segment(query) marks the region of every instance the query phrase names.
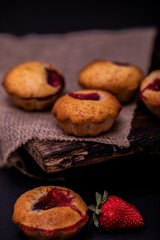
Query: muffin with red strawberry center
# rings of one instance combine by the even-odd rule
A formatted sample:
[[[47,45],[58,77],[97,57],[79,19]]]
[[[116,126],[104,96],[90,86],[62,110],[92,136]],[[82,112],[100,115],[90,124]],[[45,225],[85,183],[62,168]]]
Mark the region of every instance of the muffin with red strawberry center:
[[[43,110],[47,108],[52,106],[56,99],[59,97],[63,90],[64,86],[64,79],[63,75],[60,70],[54,67],[47,63],[39,62],[26,62],[18,65],[14,67],[10,70],[8,72],[5,76],[3,81],[3,85],[6,91],[16,105],[26,110]]]
[[[87,136],[95,136],[103,132],[107,132],[112,126],[118,116],[121,109],[121,106],[119,102],[116,97],[109,93],[105,91],[99,90],[95,90],[89,89],[91,90],[80,90],[66,95],[58,99],[53,107],[52,112],[53,115],[56,119],[59,125],[67,134],[71,134],[73,135],[82,137]]]
[[[116,96],[120,102],[124,102],[125,103],[131,100],[139,86],[141,82],[144,78],[144,75],[142,71],[139,67],[132,65],[114,62],[103,60],[98,60],[90,63],[81,70],[79,74],[78,81],[78,82],[83,88],[88,89],[98,89],[105,90],[110,92]]]
[[[108,196],[107,192],[105,190],[103,197],[98,193],[96,193],[96,198],[97,206],[91,205],[87,208],[94,212],[93,217],[94,223],[96,227],[100,227],[107,231],[124,230],[139,228],[143,226],[144,222],[142,217],[138,210],[134,206],[120,198],[116,196]]]
[[[142,100],[148,109],[155,115],[160,118],[160,70],[156,70],[152,72],[142,81],[140,88],[141,91],[140,94]]]
[[[83,227],[86,223],[88,219],[87,212],[87,207],[85,203],[79,195],[71,190],[66,188],[55,186],[42,186],[29,191],[21,195],[16,202],[14,206],[14,211],[12,219],[14,223],[18,225],[23,232],[31,239],[45,240],[48,239],[52,240],[57,239],[69,239],[77,234]]]

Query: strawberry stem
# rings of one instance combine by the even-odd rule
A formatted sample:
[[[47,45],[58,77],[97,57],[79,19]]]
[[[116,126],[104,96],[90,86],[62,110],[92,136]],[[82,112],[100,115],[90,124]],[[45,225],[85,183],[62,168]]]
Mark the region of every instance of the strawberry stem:
[[[92,221],[93,221],[95,226],[98,227],[99,227],[98,218],[97,220],[97,215],[101,214],[102,212],[99,208],[107,201],[108,195],[107,191],[105,190],[103,194],[103,196],[97,192],[96,192],[95,196],[96,200],[96,204],[98,204],[96,206],[94,205],[87,206],[89,207],[87,208],[93,212],[93,216],[89,224],[89,228],[90,226]]]

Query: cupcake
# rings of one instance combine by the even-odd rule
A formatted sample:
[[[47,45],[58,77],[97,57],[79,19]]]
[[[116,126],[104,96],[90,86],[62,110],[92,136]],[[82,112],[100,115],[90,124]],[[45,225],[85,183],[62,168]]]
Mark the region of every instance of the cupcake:
[[[17,106],[29,111],[36,110],[43,110],[53,106],[53,104],[61,94],[63,90],[64,86],[64,78],[60,70],[46,63],[38,62],[26,62],[14,67],[9,71],[5,76],[2,84],[6,91]]]
[[[105,90],[110,92],[116,96],[120,102],[124,102],[125,103],[131,100],[144,77],[143,73],[140,68],[137,67],[132,65],[122,64],[103,60],[99,60],[93,62],[89,64],[81,70],[79,74],[78,81],[81,86],[86,89],[98,89]]]
[[[71,134],[73,135],[82,137],[87,136],[96,136],[103,132],[107,132],[111,127],[115,121],[121,109],[121,106],[119,102],[116,97],[109,93],[105,91],[99,90],[80,90],[66,95],[58,99],[53,107],[52,112],[53,115],[56,119],[59,125],[67,134]]]
[[[69,239],[76,235],[83,227],[86,223],[88,219],[87,212],[87,207],[85,203],[79,195],[71,190],[63,187],[53,186],[42,186],[26,192],[19,197],[16,202],[14,206],[14,211],[12,219],[15,224],[31,239],[46,240],[52,240],[56,239],[63,240]]]
[[[155,115],[160,118],[160,70],[156,70],[152,72],[142,81],[140,88],[140,95],[142,100],[148,109]]]

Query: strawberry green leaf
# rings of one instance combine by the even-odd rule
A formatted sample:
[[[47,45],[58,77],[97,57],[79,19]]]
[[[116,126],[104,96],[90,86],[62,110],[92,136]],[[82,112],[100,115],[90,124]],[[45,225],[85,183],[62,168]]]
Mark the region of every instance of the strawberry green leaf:
[[[97,192],[96,193],[95,197],[96,195],[96,199],[97,205],[99,205],[102,199],[102,195]]]
[[[93,220],[96,227],[99,227],[99,223],[97,218],[95,214],[93,216]]]
[[[101,205],[105,203],[107,201],[108,195],[107,191],[105,190],[101,201]]]
[[[96,211],[96,206],[94,205],[90,205],[89,207],[88,205],[88,209],[94,212]]]

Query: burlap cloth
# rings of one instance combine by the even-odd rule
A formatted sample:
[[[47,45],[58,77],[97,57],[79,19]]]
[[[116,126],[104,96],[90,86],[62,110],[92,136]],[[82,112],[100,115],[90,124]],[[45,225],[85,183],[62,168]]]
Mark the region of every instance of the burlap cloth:
[[[65,34],[45,35],[29,35],[21,37],[16,37],[12,35],[0,34],[0,83],[6,71],[15,65],[25,61],[32,61],[34,60],[47,62],[56,66],[61,69],[65,76],[66,82],[65,92],[70,92],[81,88],[77,85],[77,76],[80,69],[91,61],[97,59],[106,59],[120,62],[137,64],[146,74],[149,66],[156,29],[152,28],[147,29],[135,29],[119,31],[102,31],[98,30],[86,31]],[[110,131],[97,137],[83,138],[78,138],[65,134],[58,126],[50,111],[40,112],[27,112],[14,106],[2,87],[0,85],[0,167],[12,166],[17,159],[13,156],[17,149],[28,141],[36,138],[42,140],[50,139],[64,141],[93,141],[125,147],[129,147],[129,142],[127,138],[131,128],[131,123],[136,105],[135,101],[123,107],[123,108],[116,122]]]

